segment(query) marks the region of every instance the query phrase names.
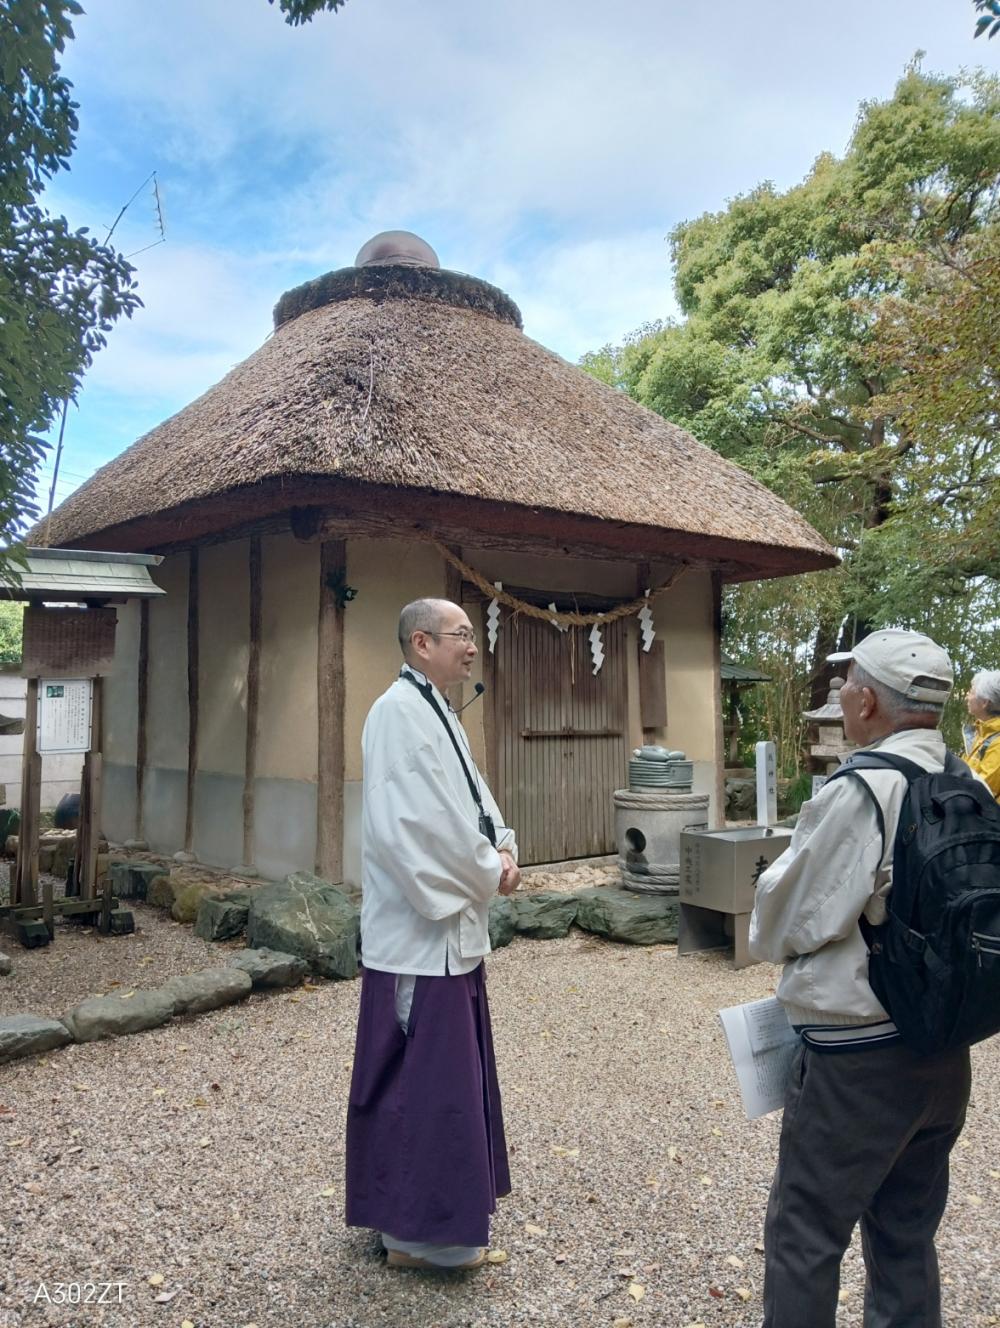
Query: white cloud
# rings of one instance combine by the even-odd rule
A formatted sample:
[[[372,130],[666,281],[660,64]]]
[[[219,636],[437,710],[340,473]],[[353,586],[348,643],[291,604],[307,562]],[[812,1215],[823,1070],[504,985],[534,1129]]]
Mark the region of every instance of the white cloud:
[[[783,188],[801,178],[821,149],[843,150],[861,98],[887,95],[916,45],[928,48],[928,67],[952,69],[984,55],[971,41],[970,14],[927,0],[897,7],[845,0],[831,12],[793,9],[778,0],[716,8],[649,0],[509,0],[504,6],[453,0],[352,0],[343,11],[292,30],[266,0],[99,0],[78,21],[65,66],[81,103],[80,150],[51,204],[98,231],[150,170],[157,167],[166,208],[168,243],[136,258],[145,308],[113,331],[88,378],[74,430],[83,455],[102,456],[198,394],[264,341],[273,304],[284,289],[346,263],[374,231],[399,225],[422,232],[449,266],[492,280],[519,301],[529,334],[571,359],[672,310],[666,237],[671,227],[771,177]],[[115,235],[127,253],[156,239],[150,199],[142,194]]]

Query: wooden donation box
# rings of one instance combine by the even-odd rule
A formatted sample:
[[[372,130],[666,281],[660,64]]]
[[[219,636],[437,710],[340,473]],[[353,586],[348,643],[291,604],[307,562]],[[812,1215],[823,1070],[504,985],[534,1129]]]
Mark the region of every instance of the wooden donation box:
[[[792,833],[789,829],[766,826],[744,826],[719,830],[681,833],[680,858],[678,954],[683,955],[705,950],[733,947],[734,968],[739,969],[753,963],[748,950],[749,923],[757,881],[762,873],[788,846]]]

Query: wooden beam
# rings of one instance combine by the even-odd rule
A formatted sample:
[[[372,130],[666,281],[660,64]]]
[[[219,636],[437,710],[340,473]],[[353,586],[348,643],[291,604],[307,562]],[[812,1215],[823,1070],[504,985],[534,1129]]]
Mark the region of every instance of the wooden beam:
[[[530,543],[554,553],[579,549],[579,556],[602,557],[610,561],[679,558],[726,571],[726,579],[761,579],[835,566],[835,554],[811,547],[794,547],[608,519],[552,509],[529,507],[463,495],[364,483],[327,476],[282,476],[205,497],[81,537],[79,546],[107,549],[143,547],[166,551],[217,538],[233,539],[274,521],[275,510],[315,508],[324,512],[323,523],[308,537],[321,540],[344,536],[352,532],[331,529],[330,519],[378,520],[399,539],[409,532],[432,532],[443,541],[482,547],[489,537],[500,547],[527,549]],[[308,531],[311,517],[299,517],[298,528]]]
[[[148,712],[149,664],[150,601],[144,598],[139,604],[140,622],[137,673],[136,800],[135,831],[137,840],[144,841],[144,787],[148,753]]]
[[[193,841],[195,786],[198,764],[199,674],[199,555],[197,547],[189,551],[188,603],[187,608],[187,670],[188,692],[188,753],[184,844],[185,852],[193,853]]]
[[[648,652],[639,647],[639,686],[640,722],[645,734],[657,729],[665,729],[668,723],[666,689],[666,673],[665,646],[662,637],[654,640]]]
[[[37,880],[39,803],[40,799],[40,756],[37,749],[39,678],[28,678],[26,690],[25,719],[23,744],[20,817],[17,858],[10,899],[11,904],[34,905],[38,902],[35,884]]]
[[[255,788],[259,723],[261,651],[262,643],[262,541],[258,535],[249,540],[249,648],[247,672],[247,694],[245,768],[243,798],[243,865],[253,867],[255,859]]]
[[[337,574],[346,571],[346,542],[342,540],[324,541],[320,547],[319,619],[317,673],[318,699],[318,757],[316,873],[335,884],[343,878],[344,752],[344,715],[345,693],[344,657],[344,609],[331,585]]]
[[[84,778],[86,786],[86,799],[81,798],[81,825],[84,817],[84,801],[86,801],[86,825],[85,848],[81,850],[82,870],[80,894],[83,898],[97,899],[97,861],[100,838],[100,820],[102,807],[103,743],[103,678],[94,678],[92,682],[91,743],[84,765]]]
[[[445,560],[444,565],[445,581],[444,598],[456,604],[461,606],[462,590],[462,575],[451,563]],[[456,709],[462,705],[463,699],[463,684],[459,683],[447,689],[447,696],[452,705]],[[451,545],[448,550],[457,557],[461,558],[461,550],[459,546]]]
[[[716,812],[714,828],[725,828],[725,738],[722,705],[721,675],[722,637],[722,577],[718,572],[711,575],[713,649],[712,665],[713,673],[713,702],[714,722],[715,800]]]

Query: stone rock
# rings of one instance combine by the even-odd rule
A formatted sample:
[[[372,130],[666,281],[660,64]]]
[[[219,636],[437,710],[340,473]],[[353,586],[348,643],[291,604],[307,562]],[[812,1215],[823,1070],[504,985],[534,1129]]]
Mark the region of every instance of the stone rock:
[[[250,976],[254,988],[296,986],[309,973],[309,966],[304,958],[263,948],[255,949],[248,948],[237,952],[228,961],[228,967],[241,970]]]
[[[146,902],[152,906],[168,910],[172,908],[176,893],[177,883],[160,869],[162,874],[155,876],[149,883]]]
[[[185,882],[175,881],[175,890],[174,901],[171,907],[171,915],[177,922],[192,923],[196,920],[201,902],[204,898],[219,894],[219,884],[218,880],[190,880]],[[174,873],[175,878],[180,873]]]
[[[578,909],[575,923],[585,930],[619,941],[648,945],[676,942],[678,923],[678,901],[676,897],[657,895],[640,895],[609,887],[592,887],[577,891]]]
[[[353,978],[357,976],[360,913],[344,893],[331,883],[309,873],[294,873],[281,882],[255,889],[252,894],[247,927],[248,943],[251,948],[267,948],[305,958],[316,973],[333,978]]]
[[[117,994],[88,998],[66,1015],[61,1016],[61,1021],[76,1042],[85,1042],[132,1033],[165,1024],[175,1012],[174,999],[164,988],[135,992],[131,995]]]
[[[251,890],[234,890],[215,895],[206,895],[201,898],[194,927],[195,934],[206,941],[219,941],[231,939],[243,933],[247,928]]]
[[[755,778],[725,778],[725,811],[726,819],[739,821],[755,819],[756,814],[756,785]]]
[[[529,894],[517,894],[509,898],[513,908],[513,919],[517,933],[536,939],[552,939],[566,936],[576,917],[579,904],[575,894],[555,891],[540,891]]]
[[[249,974],[235,968],[217,967],[175,977],[169,980],[161,990],[172,999],[174,1014],[198,1014],[234,1003],[249,994],[253,984]]]
[[[0,976],[5,976],[10,975],[13,969],[13,961],[7,954],[0,952]]]
[[[496,950],[510,944],[516,932],[516,919],[514,902],[510,896],[497,896],[491,899],[489,909],[489,936],[491,949]]]
[[[68,1043],[72,1038],[63,1021],[23,1014],[0,1018],[0,1063],[30,1055],[39,1054]]]
[[[164,867],[159,864],[118,860],[112,860],[109,865],[113,893],[120,898],[128,898],[147,900],[153,882],[159,877],[164,875]]]
[[[129,839],[124,842],[123,848],[128,851],[143,852],[147,852],[149,848],[147,841],[135,839]]]

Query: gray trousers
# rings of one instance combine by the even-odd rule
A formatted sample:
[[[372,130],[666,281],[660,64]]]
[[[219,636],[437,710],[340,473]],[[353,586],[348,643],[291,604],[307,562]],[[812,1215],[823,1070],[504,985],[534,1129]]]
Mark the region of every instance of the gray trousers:
[[[785,1103],[778,1162],[768,1205],[765,1232],[764,1328],[834,1328],[841,1261],[859,1219],[867,1274],[864,1328],[941,1328],[940,1289],[934,1237],[948,1198],[949,1156],[964,1123],[971,1085],[968,1049],[920,1057],[898,1042],[867,1050],[825,1053],[803,1046],[796,1057]]]

